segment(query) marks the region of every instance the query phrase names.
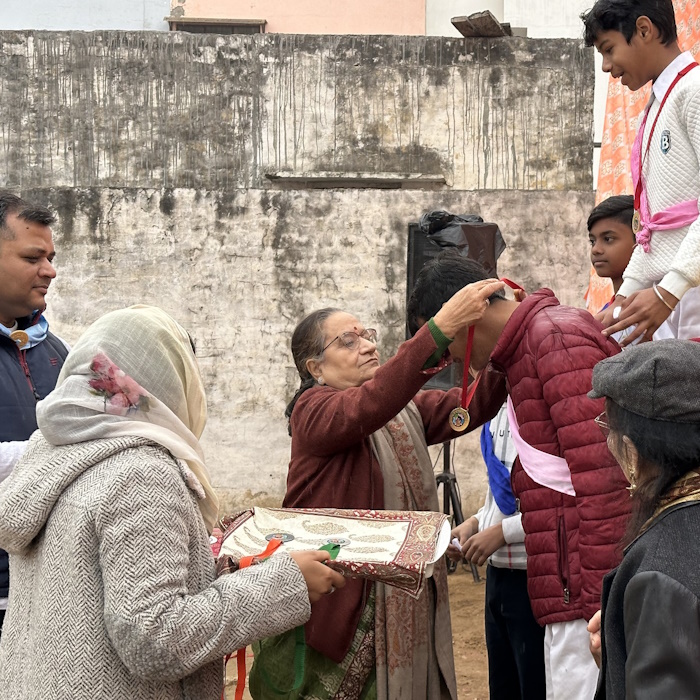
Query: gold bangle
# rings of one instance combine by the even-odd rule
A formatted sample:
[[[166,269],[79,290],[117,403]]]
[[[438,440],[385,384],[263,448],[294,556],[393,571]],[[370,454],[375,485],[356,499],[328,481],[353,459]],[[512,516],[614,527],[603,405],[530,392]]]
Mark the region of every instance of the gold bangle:
[[[659,290],[656,283],[653,283],[652,288],[656,295],[662,302],[670,311],[674,311],[674,307],[669,304]]]

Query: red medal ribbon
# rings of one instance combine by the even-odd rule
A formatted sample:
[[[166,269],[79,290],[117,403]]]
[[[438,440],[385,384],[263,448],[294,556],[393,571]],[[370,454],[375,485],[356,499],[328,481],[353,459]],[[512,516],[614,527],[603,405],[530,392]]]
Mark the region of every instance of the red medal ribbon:
[[[453,409],[449,418],[451,426],[456,432],[463,432],[468,428],[470,420],[469,413],[467,409],[472,399],[478,385],[481,373],[476,377],[470,386],[468,386],[469,374],[468,370],[470,364],[474,332],[474,326],[469,326],[467,345],[464,366],[463,381],[460,407]]]
[[[500,281],[504,283],[509,287],[514,290],[525,291],[524,288],[515,282],[507,278],[503,277],[504,278],[500,278]]]
[[[679,72],[671,84],[662,101],[652,126],[647,142],[646,149],[641,148],[639,158],[639,177],[635,187],[634,202],[635,211],[639,212],[641,205],[642,181],[642,173],[643,163],[648,153],[652,140],[655,128],[659,118],[667,99],[678,82],[683,77],[693,69],[698,66],[698,62],[693,62]],[[644,132],[649,111],[647,108],[640,128],[641,138],[643,139]]]
[[[461,398],[461,407],[466,410],[470,403],[476,390],[478,384],[481,377],[481,371],[477,376],[472,383],[468,386],[469,375],[469,369],[472,351],[475,328],[473,325],[469,327],[464,365],[463,384]]]

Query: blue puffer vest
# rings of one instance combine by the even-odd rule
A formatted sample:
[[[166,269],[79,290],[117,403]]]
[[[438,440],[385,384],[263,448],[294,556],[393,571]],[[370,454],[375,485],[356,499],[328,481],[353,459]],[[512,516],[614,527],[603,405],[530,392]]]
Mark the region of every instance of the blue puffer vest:
[[[68,351],[61,341],[49,332],[47,338],[36,347],[20,351],[15,343],[4,335],[0,334],[0,441],[16,441],[27,440],[37,428],[36,415],[36,404],[53,390]],[[9,565],[7,553],[0,549],[0,598],[7,598],[9,586]],[[20,322],[20,327],[26,327],[27,323]]]

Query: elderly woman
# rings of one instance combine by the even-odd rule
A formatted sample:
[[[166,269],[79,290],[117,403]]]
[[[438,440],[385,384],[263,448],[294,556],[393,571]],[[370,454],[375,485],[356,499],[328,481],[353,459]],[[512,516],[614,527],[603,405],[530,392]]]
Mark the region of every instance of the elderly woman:
[[[208,478],[199,441],[206,419],[205,395],[188,334],[163,311],[150,307],[134,307],[105,315],[86,331],[67,358],[54,392],[37,405],[38,429],[22,459],[0,490],[0,546],[9,551],[12,580],[8,612],[0,645],[0,685],[3,697],[24,700],[44,697],[77,700],[220,700],[222,691],[222,656],[260,637],[281,632],[307,621],[311,602],[345,581],[322,563],[321,553],[275,556],[266,563],[215,580],[208,534],[217,516],[217,501]]]
[[[418,392],[429,377],[423,370],[437,364],[458,330],[481,318],[489,297],[503,287],[499,281],[483,280],[460,291],[382,366],[376,348],[377,333],[351,314],[333,308],[316,311],[300,322],[292,337],[292,351],[302,384],[288,409],[292,444],[285,506],[439,511],[433,467],[426,445],[455,438],[448,415],[460,402],[460,390]],[[339,697],[420,700],[457,699],[445,563],[440,561],[418,601],[391,587],[350,580],[345,589],[319,602],[306,627],[306,659],[303,682],[288,697],[320,700]],[[290,689],[295,653],[293,634],[263,641],[256,649],[256,661],[251,674],[251,691],[254,698],[272,698],[280,688]],[[506,396],[500,377],[488,375],[470,409],[473,427],[494,416]]]
[[[602,631],[599,614],[590,622],[591,648],[601,667],[596,698],[609,700],[639,698],[664,700],[699,697],[700,679],[700,395],[697,389],[700,372],[700,343],[679,339],[642,344],[601,362],[594,368],[592,398],[606,397],[605,412],[597,419],[604,433],[609,431],[608,445],[629,480],[633,505],[623,562],[604,578],[602,597]]]

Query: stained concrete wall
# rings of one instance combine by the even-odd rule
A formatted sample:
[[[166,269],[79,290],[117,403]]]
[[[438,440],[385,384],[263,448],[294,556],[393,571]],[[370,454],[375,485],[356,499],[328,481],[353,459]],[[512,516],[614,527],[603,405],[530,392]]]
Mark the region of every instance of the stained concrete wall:
[[[443,177],[453,189],[588,189],[592,186],[591,153],[592,53],[567,40],[464,40],[430,37],[329,37],[269,35],[223,37],[177,33],[4,33],[0,33],[0,178],[12,186],[167,187],[224,188],[264,186],[266,173],[308,174],[380,171],[397,175],[412,173]]]
[[[0,186],[10,186],[55,208],[58,277],[49,295],[49,316],[55,329],[72,342],[92,320],[111,309],[138,302],[161,304],[193,332],[208,392],[210,417],[204,441],[214,481],[229,507],[281,501],[290,447],[282,410],[298,384],[288,348],[293,325],[307,312],[327,304],[346,308],[381,330],[381,355],[391,356],[403,337],[406,288],[407,228],[426,210],[437,208],[481,215],[500,224],[509,246],[501,261],[501,272],[532,289],[547,284],[567,303],[579,305],[588,277],[585,219],[593,202],[590,166],[591,56],[570,42],[476,41],[395,37],[226,37],[109,33],[84,34],[0,33]],[[443,172],[451,185],[435,190],[279,189],[263,175],[285,169],[297,174],[335,171]],[[467,512],[477,507],[485,484],[474,437],[465,437],[455,458]]]
[[[358,190],[293,191],[233,190],[63,189],[24,191],[32,199],[47,202],[60,214],[56,234],[58,276],[51,288],[49,314],[54,327],[71,342],[101,313],[133,303],[158,304],[173,314],[194,336],[208,394],[210,414],[204,442],[215,484],[223,490],[229,507],[247,502],[278,503],[283,493],[289,447],[283,411],[299,383],[288,348],[293,327],[303,315],[324,305],[341,306],[380,331],[380,352],[386,358],[395,352],[404,335],[408,223],[435,206],[476,213],[500,224],[509,246],[501,259],[500,272],[532,290],[546,285],[558,291],[564,302],[579,306],[588,271],[585,219],[593,202],[593,192],[541,192],[493,191],[444,193]],[[484,491],[483,470],[475,438],[463,438],[455,459],[467,511],[475,508]]]

